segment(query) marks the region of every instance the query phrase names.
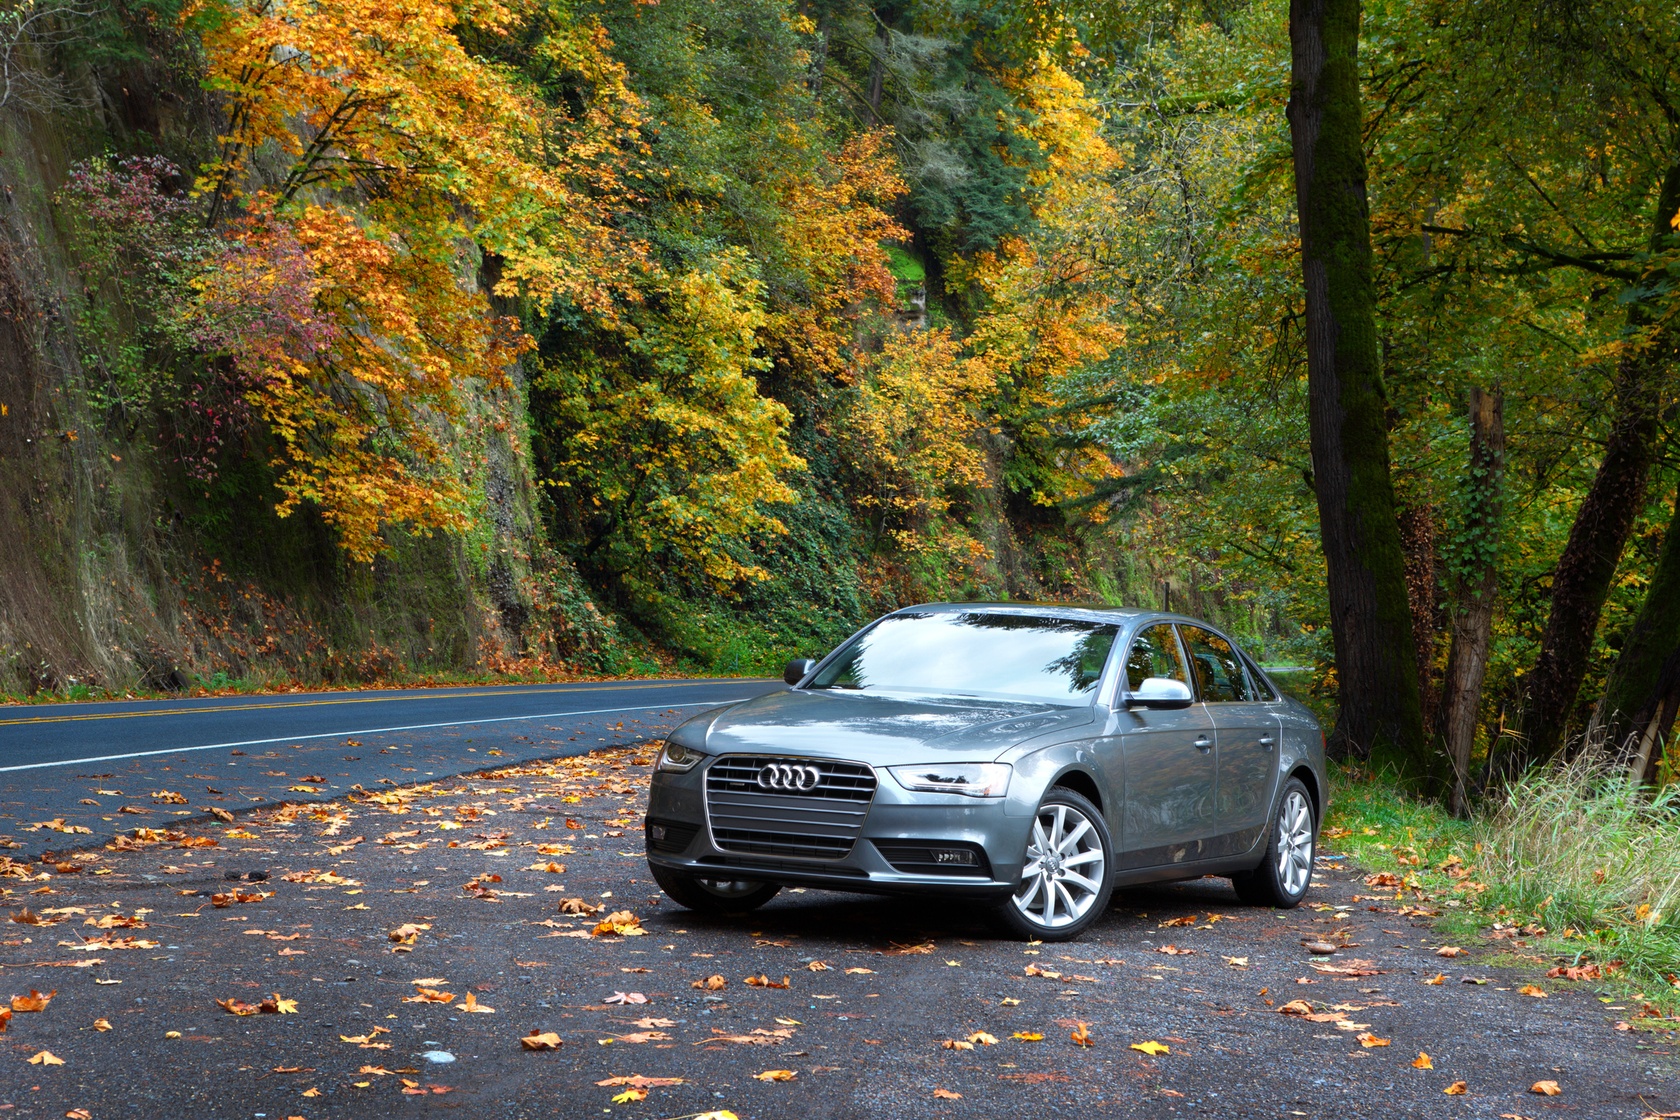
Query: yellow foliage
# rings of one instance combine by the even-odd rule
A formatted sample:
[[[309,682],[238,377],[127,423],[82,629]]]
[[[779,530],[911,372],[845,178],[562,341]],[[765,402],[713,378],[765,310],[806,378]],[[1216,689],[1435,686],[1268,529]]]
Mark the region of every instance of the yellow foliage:
[[[847,141],[830,165],[787,175],[782,183],[779,233],[791,267],[805,282],[801,298],[771,312],[765,331],[772,344],[799,368],[833,375],[845,369],[844,349],[853,337],[858,310],[872,301],[891,308],[896,302],[896,282],[888,269],[881,243],[909,236],[883,209],[908,189],[897,173],[885,131],[872,131]]]
[[[477,249],[496,254],[494,294],[529,297],[540,308],[559,298],[605,314],[613,308],[613,282],[637,262],[636,252],[613,234],[608,220],[624,200],[619,165],[635,110],[600,28],[576,23],[548,0],[482,3],[471,0],[316,0],[284,5],[263,0],[194,0],[182,17],[201,31],[210,88],[221,95],[227,121],[217,158],[204,166],[197,188],[212,197],[212,216],[230,224],[230,247],[198,281],[199,311],[218,325],[201,332],[224,346],[240,370],[248,399],[280,439],[282,516],[306,501],[317,504],[352,557],[367,561],[383,548],[382,529],[399,522],[421,531],[465,523],[458,471],[441,429],[459,413],[458,391],[470,378],[496,383],[528,343],[514,321],[494,315],[478,272]],[[586,77],[594,98],[576,118],[544,102],[511,72],[461,43],[463,32],[489,42],[517,40],[520,51]]]
[[[885,531],[906,555],[938,548],[970,561],[985,553],[958,528],[944,523],[951,488],[989,486],[980,440],[985,424],[981,406],[994,387],[994,375],[985,361],[960,355],[960,346],[947,329],[899,334],[889,339],[871,370],[856,383],[856,402],[846,417],[845,437],[853,464],[869,479],[870,489],[858,497],[859,506],[879,509]]]
[[[552,485],[586,510],[599,511],[611,526],[598,540],[601,562],[632,582],[646,575],[646,557],[680,561],[717,588],[767,575],[732,546],[752,533],[782,533],[785,527],[762,507],[796,500],[796,494],[780,477],[804,463],[787,449],[784,436],[790,417],[785,405],[760,395],[754,375],[768,364],[754,352],[765,321],[761,287],[743,250],[729,250],[699,269],[674,276],[656,273],[647,280],[643,297],[651,309],[632,309],[624,315],[622,352],[604,357],[585,353],[572,362],[547,364],[538,386],[556,397],[554,419],[563,450]]]

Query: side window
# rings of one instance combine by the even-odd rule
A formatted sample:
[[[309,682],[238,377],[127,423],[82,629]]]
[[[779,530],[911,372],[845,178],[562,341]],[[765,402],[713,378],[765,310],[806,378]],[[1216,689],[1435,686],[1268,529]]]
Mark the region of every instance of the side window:
[[[1279,700],[1276,692],[1271,688],[1253,660],[1244,653],[1243,660],[1249,671],[1249,677],[1256,699],[1268,702]]]
[[[1134,637],[1126,663],[1126,688],[1133,692],[1140,687],[1144,679],[1154,677],[1189,682],[1178,644],[1170,624],[1160,623],[1142,630]]]
[[[1200,699],[1207,702],[1230,702],[1250,699],[1246,678],[1239,655],[1226,640],[1211,632],[1194,626],[1180,625],[1180,631],[1185,640]]]

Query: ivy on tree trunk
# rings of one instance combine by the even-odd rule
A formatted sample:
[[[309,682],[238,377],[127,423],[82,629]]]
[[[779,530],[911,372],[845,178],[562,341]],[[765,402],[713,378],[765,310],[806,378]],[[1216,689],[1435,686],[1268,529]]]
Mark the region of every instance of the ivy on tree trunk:
[[[1468,773],[1490,649],[1494,604],[1498,589],[1498,535],[1503,512],[1503,477],[1505,450],[1502,395],[1472,387],[1469,399],[1471,430],[1468,470],[1462,488],[1463,510],[1459,529],[1452,542],[1450,567],[1453,596],[1452,635],[1434,732],[1453,768],[1452,811],[1463,816],[1468,810]]]
[[[1373,285],[1358,59],[1360,0],[1291,0],[1292,85],[1289,106],[1305,291],[1311,446],[1341,706],[1332,744],[1343,755],[1366,756],[1414,783],[1427,783],[1434,768],[1423,729],[1412,620],[1390,468]]]

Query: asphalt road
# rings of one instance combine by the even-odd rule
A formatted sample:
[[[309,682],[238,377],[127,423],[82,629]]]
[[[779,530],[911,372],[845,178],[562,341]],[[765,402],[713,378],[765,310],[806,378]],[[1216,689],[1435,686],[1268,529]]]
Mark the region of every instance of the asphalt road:
[[[1032,945],[998,938],[980,911],[935,900],[786,890],[756,915],[702,919],[665,900],[648,878],[639,831],[652,752],[644,748],[541,761],[602,742],[651,739],[659,725],[707,702],[766,682],[676,683],[654,706],[603,713],[581,688],[550,693],[530,717],[486,704],[472,722],[413,717],[331,722],[323,740],[261,733],[289,729],[292,707],[155,717],[179,728],[177,742],[224,745],[9,773],[31,784],[25,820],[72,805],[104,830],[165,829],[171,837],[113,851],[102,836],[50,830],[18,834],[38,848],[43,831],[61,854],[53,862],[11,848],[0,863],[0,999],[15,996],[9,1028],[0,1034],[0,1118],[343,1120],[451,1116],[671,1120],[726,1109],[741,1120],[921,1120],[924,1117],[1653,1117],[1680,1114],[1680,1059],[1674,1033],[1617,1030],[1638,1015],[1625,991],[1548,978],[1520,937],[1443,958],[1437,933],[1332,853],[1321,857],[1308,905],[1287,914],[1238,905],[1226,879],[1203,880],[1118,895],[1111,912],[1073,945]],[[87,755],[138,754],[151,725],[133,719]],[[191,719],[242,721],[232,737],[195,730]],[[596,930],[611,911],[630,911],[629,936]],[[531,1052],[519,1042],[532,1031],[553,1032],[559,1047]],[[288,789],[300,774],[331,775],[316,795]],[[191,793],[189,805],[153,804],[150,791]],[[200,803],[236,811],[232,822],[205,817]],[[1334,954],[1312,956],[1305,940],[1331,940]],[[669,1079],[645,1087],[645,1100],[624,1078]],[[31,1012],[31,990],[53,995]],[[113,814],[131,801],[150,814]]]
[[[767,680],[710,679],[298,694],[0,708],[0,841],[20,842],[27,856],[89,842],[84,834],[27,827],[59,818],[68,827],[88,828],[101,841],[123,829],[203,816],[210,805],[231,809],[335,794],[383,779],[405,783],[458,774],[506,760],[551,757],[645,739],[703,708],[781,686]],[[187,797],[185,806],[151,794],[169,791]],[[307,784],[318,794],[291,788]]]

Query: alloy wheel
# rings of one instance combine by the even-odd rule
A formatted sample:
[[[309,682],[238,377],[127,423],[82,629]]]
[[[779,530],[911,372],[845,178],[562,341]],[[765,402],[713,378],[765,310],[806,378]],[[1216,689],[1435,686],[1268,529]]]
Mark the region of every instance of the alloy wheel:
[[[1304,794],[1297,790],[1290,790],[1278,815],[1277,858],[1278,880],[1290,896],[1300,895],[1305,891],[1311,874],[1314,852],[1313,821],[1311,808]]]
[[[1106,859],[1100,836],[1089,818],[1076,807],[1063,804],[1042,806],[1033,824],[1020,884],[1013,898],[1013,905],[1027,921],[1049,930],[1064,927],[1081,920],[1098,901],[1106,875]]]

